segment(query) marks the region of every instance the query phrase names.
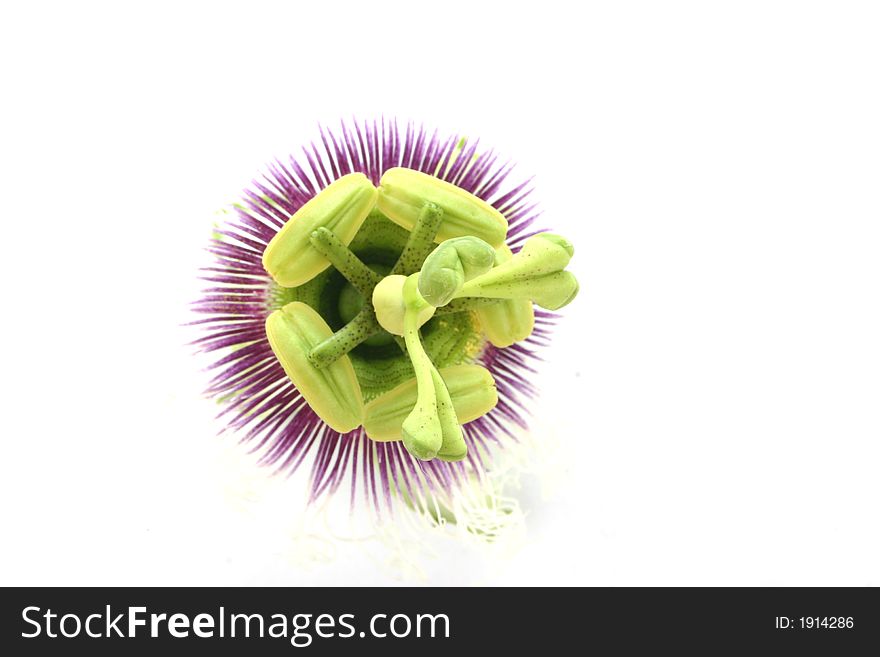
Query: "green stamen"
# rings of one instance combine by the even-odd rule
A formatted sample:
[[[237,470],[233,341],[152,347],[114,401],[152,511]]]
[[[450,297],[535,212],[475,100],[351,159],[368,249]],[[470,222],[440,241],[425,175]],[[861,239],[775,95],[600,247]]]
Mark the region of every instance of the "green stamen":
[[[329,267],[331,263],[310,245],[310,235],[320,227],[325,227],[334,233],[343,244],[350,243],[375,205],[378,192],[366,176],[360,173],[352,173],[336,180],[302,206],[270,241],[263,253],[262,262],[265,269],[280,286],[295,287],[306,283]]]

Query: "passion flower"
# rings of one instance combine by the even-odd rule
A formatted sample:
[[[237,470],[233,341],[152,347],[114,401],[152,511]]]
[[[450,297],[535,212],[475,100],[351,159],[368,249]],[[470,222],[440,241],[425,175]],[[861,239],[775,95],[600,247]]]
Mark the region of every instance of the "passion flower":
[[[448,508],[460,484],[480,478],[495,453],[515,441],[513,425],[525,428],[526,399],[536,393],[529,361],[537,357],[533,348],[546,342],[554,316],[533,306],[556,310],[575,298],[578,283],[566,268],[574,250],[561,236],[529,230],[537,214],[528,182],[506,187],[511,165],[500,166],[496,155],[461,137],[439,138],[411,125],[399,132],[396,122],[341,124],[341,138],[321,128],[320,143],[303,149],[305,160],[276,161],[245,190],[208,247],[217,261],[203,273],[212,285],[194,305],[206,334],[196,342],[202,350],[216,354],[208,393],[223,402],[222,418],[261,454],[261,462],[292,471],[312,456],[311,501],[337,490],[344,480],[350,483],[352,504],[361,489],[378,512],[381,498],[389,509],[396,499],[424,512],[428,498]]]

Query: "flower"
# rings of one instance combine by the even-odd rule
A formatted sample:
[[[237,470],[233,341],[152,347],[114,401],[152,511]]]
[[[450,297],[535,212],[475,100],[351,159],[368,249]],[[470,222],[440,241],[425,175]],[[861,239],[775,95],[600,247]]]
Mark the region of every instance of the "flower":
[[[441,300],[451,306],[424,325],[419,339],[418,323],[406,340],[413,362],[368,310],[364,295],[396,265],[410,257],[407,274],[415,275],[430,248],[417,255],[412,235],[440,217],[442,209],[399,206],[403,219],[388,220],[392,201],[380,196],[377,210],[370,192],[391,169],[404,187],[423,180],[412,171],[449,183],[448,190],[486,206],[499,218],[489,217],[469,248],[483,254],[494,246],[484,241],[498,239],[498,273],[536,232],[531,225],[540,214],[531,198],[530,180],[511,185],[507,183],[513,165],[501,162],[493,151],[480,151],[479,142],[453,136],[442,138],[410,124],[400,131],[396,121],[341,122],[339,134],[320,127],[320,141],[303,148],[303,157],[269,163],[266,173],[252,182],[218,228],[208,248],[216,261],[201,273],[211,285],[193,305],[205,334],[194,342],[200,351],[215,355],[207,394],[223,402],[222,418],[260,457],[260,462],[292,473],[311,457],[310,503],[335,492],[348,481],[352,507],[362,494],[378,515],[390,512],[398,500],[427,514],[430,506],[450,508],[458,488],[483,476],[495,451],[516,442],[516,428],[527,428],[528,402],[538,391],[530,379],[538,348],[547,343],[554,314],[532,308],[528,291],[487,306],[452,306],[468,299],[449,301],[457,289],[489,290],[485,295],[499,300],[498,285],[479,285],[487,264],[471,274],[458,264],[456,251],[443,256],[462,270]],[[361,408],[349,395],[337,431],[318,415],[316,398],[329,405],[325,391],[350,379],[368,403],[410,383],[422,352],[431,371],[469,373],[477,387],[482,368],[459,368],[473,362],[489,371],[497,392],[496,406],[459,429],[464,445],[446,460],[429,460],[437,450],[412,455],[418,440],[372,440],[363,427],[346,421]],[[325,329],[327,337],[344,327],[356,337],[342,349],[325,342],[323,356],[310,344],[309,360],[321,368],[340,366],[339,373],[322,369],[322,378],[294,384],[297,368],[312,367],[304,357],[288,364],[266,334]],[[317,218],[296,244],[272,240],[298,211],[298,217]],[[320,226],[321,210],[331,204],[348,212],[332,230]],[[320,255],[332,252],[358,260],[344,275]],[[490,340],[480,326],[480,316],[500,334],[509,321],[518,335]],[[420,298],[420,307],[434,313],[417,291],[414,285],[386,285]],[[458,387],[448,383],[453,399],[441,383],[437,396],[455,406]],[[350,180],[348,196],[330,198],[326,188],[340,189]],[[301,325],[285,324],[282,309],[304,320]],[[437,381],[427,369],[419,379],[420,400],[426,382]],[[278,250],[295,247],[302,258]],[[356,269],[363,260],[373,271]],[[426,242],[433,243],[437,222]],[[507,222],[499,234],[498,220]],[[369,182],[354,179],[362,173]]]

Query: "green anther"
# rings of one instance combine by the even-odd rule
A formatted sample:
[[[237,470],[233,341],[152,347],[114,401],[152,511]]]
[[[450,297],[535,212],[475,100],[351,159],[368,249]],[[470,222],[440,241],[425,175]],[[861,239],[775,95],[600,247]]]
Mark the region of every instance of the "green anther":
[[[363,398],[361,389],[350,359],[344,356],[326,367],[317,369],[308,358],[309,351],[332,335],[331,329],[315,310],[302,302],[293,302],[271,313],[266,321],[266,334],[273,352],[287,375],[308,404],[327,425],[341,433],[346,433],[360,426],[363,416]]]
[[[422,264],[435,245],[434,241],[442,220],[443,212],[436,204],[428,202],[424,204],[411,231],[407,242],[400,256],[392,269],[391,273],[407,276],[419,270]]]
[[[306,283],[330,266],[329,260],[316,250],[311,243],[311,234],[322,226],[328,229],[344,244],[350,244],[376,203],[377,190],[362,173],[351,173],[333,182],[302,206],[285,224],[269,243],[263,253],[262,262],[265,269],[281,287],[295,287]]]
[[[380,327],[371,308],[365,306],[354,318],[341,329],[337,331],[316,346],[309,352],[308,357],[315,367],[322,368],[331,364],[380,331]]]
[[[310,241],[315,250],[325,257],[364,297],[369,298],[372,294],[373,289],[382,277],[367,266],[331,231],[321,226],[311,234]]]
[[[496,406],[498,399],[495,382],[491,374],[486,368],[473,364],[462,364],[439,369],[439,372],[448,389],[458,421],[465,424],[485,415]],[[402,440],[402,424],[415,405],[417,398],[417,381],[411,378],[366,404],[363,426],[369,438],[381,442]]]
[[[545,308],[555,310],[567,305],[578,293],[578,282],[569,271],[563,271],[573,255],[573,247],[566,239],[550,234],[539,234],[528,239],[519,253],[488,272],[465,283],[457,293],[456,297],[478,297],[500,299],[528,299]]]
[[[421,270],[419,280],[419,291],[428,303],[436,307],[446,305],[466,282],[487,272],[494,266],[496,254],[492,246],[477,237],[467,236],[444,241],[426,258]]]
[[[509,227],[505,216],[491,205],[468,191],[428,174],[406,168],[396,167],[386,170],[380,181],[377,206],[389,219],[408,230],[412,230],[426,202],[435,203],[443,212],[443,219],[434,241],[441,242],[455,237],[474,236],[484,240],[494,247],[500,246],[504,241]]]
[[[418,392],[415,406],[402,424],[403,441],[407,450],[420,460],[430,460],[436,457],[451,461],[464,459],[467,449],[446,384],[425,352],[419,334],[419,318],[426,308],[431,308],[418,291],[418,274],[406,278],[402,293],[405,308],[403,333],[408,353],[415,372]]]

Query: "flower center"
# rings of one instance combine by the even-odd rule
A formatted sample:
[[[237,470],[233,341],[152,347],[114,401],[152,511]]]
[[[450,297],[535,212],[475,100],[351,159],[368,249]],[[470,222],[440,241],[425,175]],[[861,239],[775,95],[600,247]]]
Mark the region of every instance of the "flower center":
[[[314,307],[295,300],[272,312],[266,320],[266,337],[287,375],[320,418],[342,434],[364,426],[368,436],[378,437],[376,421],[396,437],[397,409],[410,410],[401,420],[399,438],[408,452],[420,460],[462,461],[468,454],[461,419],[477,408],[476,419],[498,404],[496,384],[487,384],[481,366],[463,373],[449,371],[480,352],[486,340],[504,342],[534,328],[533,303],[553,311],[569,303],[579,290],[574,275],[565,270],[574,247],[563,237],[545,232],[529,236],[515,255],[504,246],[510,224],[500,210],[454,184],[412,169],[393,167],[383,174],[377,188],[363,173],[351,173],[334,181],[299,208],[267,245],[261,258],[265,269],[276,283],[300,292],[306,285]],[[440,338],[442,349],[429,350],[430,336]],[[483,324],[502,330],[483,330]]]
[[[303,302],[316,310],[334,331],[339,331],[356,317],[368,300],[335,269],[331,267],[303,285],[289,288],[272,283],[269,296],[269,311],[275,310],[295,301]],[[348,353],[366,400],[370,400],[413,378],[414,372],[410,359],[387,331],[381,330],[361,342]],[[439,368],[473,362],[487,345],[474,314],[467,311],[436,316],[421,328],[422,341],[426,352]],[[381,277],[388,274],[403,252],[410,234],[407,230],[388,220],[380,210],[373,210],[347,248]],[[420,266],[423,258],[414,265]]]

